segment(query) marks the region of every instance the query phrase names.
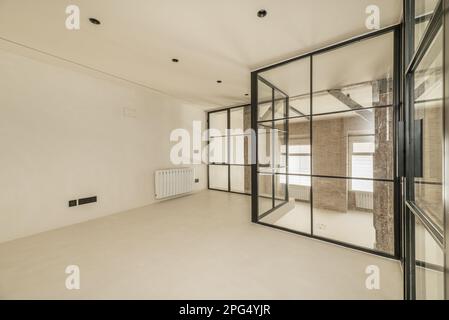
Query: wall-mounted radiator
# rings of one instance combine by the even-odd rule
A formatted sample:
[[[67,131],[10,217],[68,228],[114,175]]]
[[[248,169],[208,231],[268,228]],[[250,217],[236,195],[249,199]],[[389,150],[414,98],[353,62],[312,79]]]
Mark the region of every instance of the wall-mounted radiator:
[[[371,192],[363,192],[357,191],[355,193],[356,207],[360,209],[373,210],[373,193]]]
[[[158,200],[172,197],[189,193],[193,191],[194,177],[194,168],[179,168],[175,169],[159,170],[155,172],[155,198]]]
[[[309,202],[310,200],[310,187],[307,186],[291,185],[289,187],[289,195],[290,197],[296,199],[294,200]]]

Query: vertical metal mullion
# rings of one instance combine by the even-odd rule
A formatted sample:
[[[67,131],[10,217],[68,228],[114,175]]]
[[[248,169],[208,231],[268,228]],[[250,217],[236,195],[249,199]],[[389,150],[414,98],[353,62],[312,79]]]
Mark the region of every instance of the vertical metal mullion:
[[[411,134],[413,129],[413,99],[412,90],[413,76],[406,73],[404,87],[404,111],[405,133],[405,144],[406,148],[405,155],[406,192],[404,201],[409,201],[414,198],[413,177],[413,170],[414,166],[413,159],[413,135]],[[406,253],[404,271],[404,297],[408,300],[413,300],[416,298],[414,249],[415,245],[414,224],[414,217],[408,208],[406,208],[404,225],[405,237],[405,251]],[[405,20],[404,65],[407,67],[411,60],[414,50],[414,31],[415,1],[404,0]]]
[[[310,204],[311,226],[311,235],[314,236],[314,212],[313,208],[314,204],[313,199],[314,201],[313,182],[313,59],[314,55],[310,55],[310,68],[309,72],[310,72],[309,76],[310,86],[310,111],[309,130],[310,138],[309,136],[310,142],[310,177],[311,181],[310,192]]]
[[[207,161],[207,188],[209,191],[210,187],[210,113],[207,113],[207,125],[206,123],[207,129],[207,150],[208,156]]]
[[[252,129],[251,144],[251,188],[252,192],[251,201],[251,218],[252,222],[257,223],[259,219],[258,218],[259,207],[258,200],[259,196],[258,183],[258,121],[258,72],[252,72],[251,75],[251,125]]]
[[[227,109],[227,135],[226,133],[227,141],[227,151],[228,171],[228,192],[231,192],[231,138],[230,134],[231,124],[230,109]]]
[[[401,258],[401,217],[400,213],[401,203],[401,197],[400,178],[398,175],[398,154],[403,150],[398,150],[399,146],[398,141],[398,129],[400,101],[400,90],[401,58],[401,54],[400,50],[401,46],[401,32],[398,27],[394,32],[394,55],[393,90],[393,132],[395,144],[394,151],[394,186],[394,228],[395,232],[394,241],[394,254],[397,258]]]
[[[285,199],[288,203],[290,201],[289,192],[289,155],[290,131],[289,124],[290,108],[289,97],[287,96],[285,100],[286,102],[285,109],[286,107],[286,113],[285,111],[286,119],[284,125],[285,125],[286,131],[285,141],[286,145],[286,153],[285,166],[286,164],[285,170],[285,174],[286,188],[285,193],[286,191]]]
[[[275,95],[275,90],[276,89],[272,88],[272,118],[271,139],[271,149],[272,157],[271,162],[272,160],[272,208],[276,207],[275,200],[275,154],[274,150],[275,142]]]
[[[449,75],[449,51],[447,46],[449,45],[449,1],[445,0],[443,2],[443,68],[444,72],[443,79],[444,96],[443,111],[444,135],[444,210],[445,214],[444,219],[445,253],[444,251],[445,260],[444,264],[445,268],[444,279],[445,284],[444,285],[445,299],[449,301],[449,276],[447,271],[449,267],[449,214],[448,210],[449,192],[449,163],[448,159],[449,151],[449,115],[447,102],[449,101],[449,83],[448,79]]]

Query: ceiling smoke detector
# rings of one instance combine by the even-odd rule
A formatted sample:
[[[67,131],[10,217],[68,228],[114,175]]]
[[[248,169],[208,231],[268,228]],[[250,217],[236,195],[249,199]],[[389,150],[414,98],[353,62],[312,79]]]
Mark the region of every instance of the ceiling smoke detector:
[[[89,20],[92,24],[96,25],[100,25],[101,23],[98,19],[94,18],[90,17],[92,18],[89,18]]]

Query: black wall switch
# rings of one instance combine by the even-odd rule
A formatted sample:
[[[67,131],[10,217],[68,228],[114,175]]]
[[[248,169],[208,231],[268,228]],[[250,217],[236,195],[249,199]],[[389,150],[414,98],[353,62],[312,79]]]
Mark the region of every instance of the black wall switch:
[[[199,183],[200,180],[199,179],[195,179],[195,183]]]
[[[68,203],[69,207],[73,207],[77,206],[77,200],[70,200]]]

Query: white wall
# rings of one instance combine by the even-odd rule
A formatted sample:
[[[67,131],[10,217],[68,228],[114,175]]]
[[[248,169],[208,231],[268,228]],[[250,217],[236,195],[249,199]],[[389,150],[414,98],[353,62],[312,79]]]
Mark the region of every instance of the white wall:
[[[154,170],[173,167],[170,161],[170,149],[173,144],[169,140],[171,130],[177,128],[191,129],[193,120],[205,121],[205,113],[197,107],[145,88],[130,84],[48,56],[0,42],[0,242],[25,236],[154,203]],[[98,195],[98,203],[68,209],[68,200],[85,197]],[[206,186],[206,170],[204,165],[196,166],[196,175],[200,180],[195,190],[203,190]],[[125,116],[124,108],[128,108],[130,115]]]

